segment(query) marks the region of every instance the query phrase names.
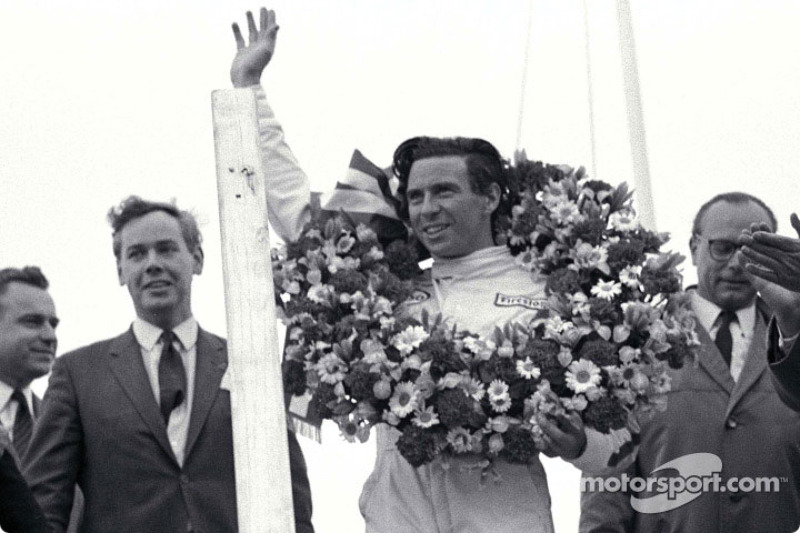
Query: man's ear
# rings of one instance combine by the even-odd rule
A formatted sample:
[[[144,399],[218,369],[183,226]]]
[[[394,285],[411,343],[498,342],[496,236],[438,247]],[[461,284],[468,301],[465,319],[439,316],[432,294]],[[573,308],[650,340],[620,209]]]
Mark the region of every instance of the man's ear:
[[[204,253],[201,246],[197,245],[193,250],[192,255],[194,260],[193,269],[193,274],[198,275],[202,273],[204,262]]]
[[[690,238],[689,244],[692,258],[692,263],[695,267],[697,264],[696,257],[698,245],[698,236],[693,234]]]
[[[496,183],[492,183],[489,188],[486,194],[487,202],[487,210],[488,214],[492,213],[496,210],[499,205],[501,196],[501,190],[500,186]]]

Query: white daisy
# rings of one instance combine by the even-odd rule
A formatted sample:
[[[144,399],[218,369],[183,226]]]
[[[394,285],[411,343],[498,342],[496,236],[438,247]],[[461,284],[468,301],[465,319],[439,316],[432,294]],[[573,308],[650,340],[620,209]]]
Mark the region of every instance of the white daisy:
[[[591,289],[591,294],[599,298],[610,301],[616,296],[621,295],[621,284],[616,282],[599,280]]]
[[[392,345],[400,351],[404,355],[411,353],[414,349],[418,348],[422,342],[428,338],[429,336],[422,326],[408,326],[405,330],[399,333],[392,338]]]
[[[528,356],[524,361],[517,360],[516,365],[517,372],[526,379],[537,379],[541,374],[541,370],[536,366],[534,364]]]
[[[566,381],[566,385],[571,389],[577,393],[581,393],[599,385],[601,381],[600,369],[591,361],[584,359],[580,359],[570,364],[565,375]]]
[[[435,413],[433,406],[429,406],[416,410],[412,422],[419,427],[424,428],[428,428],[439,423],[439,419],[438,414]]]
[[[472,451],[473,447],[473,440],[469,431],[461,427],[450,430],[448,433],[446,439],[456,453],[464,453]]]
[[[397,385],[391,398],[389,404],[392,413],[401,418],[405,417],[414,411],[418,406],[417,394],[412,383],[408,382],[402,382]]]
[[[315,368],[322,382],[334,385],[340,382],[344,379],[347,366],[335,353],[328,353],[321,358],[315,365]]]
[[[629,265],[622,269],[619,274],[619,279],[622,284],[630,288],[636,289],[641,287],[640,278],[642,267],[638,265]]]

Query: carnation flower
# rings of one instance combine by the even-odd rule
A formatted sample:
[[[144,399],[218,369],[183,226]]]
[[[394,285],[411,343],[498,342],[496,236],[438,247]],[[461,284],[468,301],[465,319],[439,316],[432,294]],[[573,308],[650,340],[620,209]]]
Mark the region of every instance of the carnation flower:
[[[618,359],[616,354],[617,349],[615,344],[601,339],[595,339],[584,342],[579,351],[579,357],[592,362],[599,367],[611,366],[618,364]]]
[[[322,382],[335,385],[344,379],[347,370],[347,366],[335,353],[328,353],[319,359],[315,366],[315,368]]]
[[[591,289],[591,294],[596,296],[599,298],[611,301],[615,297],[621,295],[621,284],[616,282],[599,280]]]
[[[590,403],[583,413],[583,420],[586,425],[595,429],[601,433],[608,433],[612,430],[621,429],[626,426],[627,416],[627,410],[615,399],[608,397],[603,397],[595,401]]]
[[[580,359],[571,363],[565,375],[566,383],[567,387],[578,393],[586,392],[591,388],[599,385],[601,381],[600,369],[595,364],[588,360]]]
[[[644,252],[645,247],[644,243],[637,239],[631,239],[626,241],[620,241],[609,245],[608,250],[608,263],[611,268],[615,270],[620,271],[627,266],[638,265],[645,259]]]
[[[571,269],[565,268],[560,268],[550,273],[547,278],[545,290],[547,294],[571,294],[581,291],[580,282],[578,273]]]
[[[527,464],[539,453],[536,444],[530,431],[517,426],[511,426],[503,435],[504,446],[501,452],[501,456],[511,463],[518,464]]]
[[[417,393],[414,389],[413,383],[407,382],[402,382],[397,384],[389,402],[389,406],[392,413],[401,418],[405,417],[418,408]]]
[[[438,444],[435,436],[424,429],[416,426],[412,424],[406,427],[396,442],[396,446],[401,455],[415,468],[423,465],[433,460],[436,456],[439,450]]]
[[[373,396],[375,384],[380,380],[380,374],[366,371],[362,369],[354,369],[344,378],[344,382],[349,388],[350,396],[357,401],[368,400]]]
[[[588,218],[575,224],[573,231],[573,237],[587,243],[594,245],[599,245],[602,239],[604,231],[606,228],[606,223],[603,219],[596,217]]]
[[[429,335],[422,326],[408,326],[407,328],[393,337],[392,341],[392,345],[400,351],[404,355],[411,353],[414,349],[418,348],[423,341],[427,339]]]
[[[537,367],[534,364],[531,360],[530,357],[526,357],[524,361],[518,359],[516,363],[516,368],[519,375],[526,379],[537,379],[541,374],[541,370]]]
[[[419,427],[424,428],[428,428],[440,423],[439,420],[438,414],[435,413],[433,406],[428,406],[416,410],[412,422]]]
[[[447,427],[452,428],[460,426],[469,422],[470,416],[473,409],[473,400],[466,395],[462,390],[458,389],[449,389],[442,392],[436,397],[436,409],[439,414],[440,421]]]

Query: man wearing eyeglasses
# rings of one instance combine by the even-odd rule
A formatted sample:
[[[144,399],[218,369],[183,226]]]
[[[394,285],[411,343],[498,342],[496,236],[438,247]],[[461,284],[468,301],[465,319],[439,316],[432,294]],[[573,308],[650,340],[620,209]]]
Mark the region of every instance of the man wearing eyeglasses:
[[[697,495],[685,493],[667,500],[665,492],[583,492],[580,532],[717,532],[721,533],[792,532],[800,525],[800,415],[786,407],[778,397],[767,367],[767,324],[772,312],[758,296],[752,278],[739,262],[739,235],[756,223],[774,231],[777,225],[772,211],[760,199],[745,193],[724,193],[706,202],[695,216],[690,243],[693,264],[697,269],[698,285],[690,293],[700,344],[697,366],[687,362],[682,369],[673,371],[667,409],[642,425],[640,450],[636,461],[627,473],[629,477],[654,478],[671,475],[658,467],[674,460],[671,471],[688,479],[708,467],[720,473],[722,490],[703,487]],[[777,480],[768,490],[739,490],[738,480],[768,478]],[[720,471],[713,456],[691,456],[691,454],[713,454],[722,462]]]

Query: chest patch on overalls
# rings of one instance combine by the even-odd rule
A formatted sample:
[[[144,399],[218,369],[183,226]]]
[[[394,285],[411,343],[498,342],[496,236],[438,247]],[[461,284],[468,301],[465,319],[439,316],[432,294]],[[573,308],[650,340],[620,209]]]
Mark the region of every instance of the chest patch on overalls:
[[[521,307],[532,310],[541,310],[546,308],[546,300],[535,299],[524,296],[511,296],[500,293],[496,293],[496,297],[494,303],[495,306],[500,307]]]

